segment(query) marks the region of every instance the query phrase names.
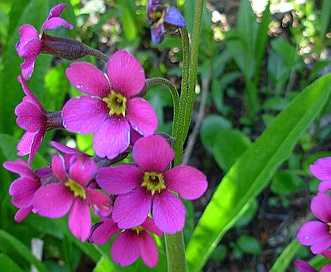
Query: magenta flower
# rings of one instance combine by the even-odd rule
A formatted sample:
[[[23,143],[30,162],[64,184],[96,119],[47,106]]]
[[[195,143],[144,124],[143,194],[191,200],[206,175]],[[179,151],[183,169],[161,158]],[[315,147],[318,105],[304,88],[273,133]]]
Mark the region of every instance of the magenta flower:
[[[325,157],[317,160],[314,164],[310,165],[310,172],[318,179],[322,181],[319,185],[318,190],[321,192],[325,192],[330,189],[331,189],[331,157]]]
[[[296,260],[294,263],[299,272],[318,272],[318,270],[317,270],[309,264],[305,262],[300,260]],[[321,268],[320,272],[327,272],[331,271],[331,264],[326,264]]]
[[[140,97],[136,97],[145,85],[145,75],[142,67],[138,61],[131,55],[124,50],[121,50],[111,56],[107,64],[107,77],[98,69],[92,65],[84,62],[71,64],[70,68],[67,69],[66,74],[71,83],[80,91],[89,95],[70,99],[65,105],[63,109],[63,122],[66,129],[73,132],[85,134],[89,134],[94,133],[93,142],[93,146],[96,153],[99,157],[107,157],[111,159],[123,152],[129,147],[131,135],[130,130],[131,128],[140,134],[144,136],[153,134],[157,127],[157,117],[151,105],[146,101]]]
[[[21,66],[22,71],[22,75],[25,80],[29,80],[33,72],[34,68],[35,61],[37,57],[42,51],[42,40],[45,29],[46,30],[56,29],[62,26],[69,29],[73,29],[73,26],[63,19],[59,17],[62,11],[66,6],[66,4],[59,4],[52,8],[46,20],[43,24],[41,28],[41,34],[39,35],[36,29],[32,25],[26,24],[21,26],[19,30],[20,35],[20,39],[16,46],[17,51],[19,56],[25,59]]]
[[[118,195],[115,201],[112,218],[116,222],[120,228],[128,229],[141,225],[146,219],[150,210],[156,225],[161,231],[172,234],[182,230],[185,222],[185,209],[180,199],[171,192],[178,192],[181,197],[185,199],[191,200],[199,198],[205,191],[207,187],[207,181],[205,175],[198,170],[190,166],[181,165],[167,170],[171,162],[174,158],[174,152],[166,140],[161,135],[155,135],[142,138],[137,141],[133,147],[133,159],[137,165],[124,164],[100,169],[96,177],[97,182],[102,189],[113,195]]]
[[[131,229],[121,230],[111,218],[102,218],[100,222],[93,229],[89,241],[98,245],[104,244],[115,234],[121,232],[115,239],[111,248],[111,255],[114,261],[122,266],[128,266],[135,262],[140,256],[146,265],[151,268],[157,265],[158,259],[158,252],[157,247],[153,239],[149,233],[152,233],[162,237],[162,232],[157,227],[151,218],[147,218],[141,225]]]
[[[331,246],[331,234],[330,230],[331,220],[331,200],[330,196],[325,193],[319,193],[312,199],[310,208],[312,212],[320,221],[311,221],[307,222],[302,226],[297,235],[298,241],[302,244],[306,246],[310,246],[311,251],[315,254],[320,254]]]
[[[15,207],[19,208],[14,218],[17,222],[21,222],[33,209],[32,201],[34,194],[39,188],[41,184],[40,178],[38,176],[31,168],[26,162],[21,159],[17,159],[16,161],[8,161],[4,162],[3,166],[8,170],[15,173],[19,174],[20,178],[16,179],[10,186],[9,193],[12,198],[11,202]]]
[[[63,216],[69,212],[69,227],[74,236],[84,241],[88,238],[91,227],[91,217],[89,207],[91,206],[97,215],[108,216],[111,211],[111,201],[109,197],[96,189],[96,185],[94,181],[94,176],[98,166],[89,158],[85,156],[76,156],[70,155],[67,157],[59,155],[54,155],[51,166],[54,175],[58,181],[43,186],[37,190],[34,196],[33,201],[34,210],[42,216],[53,218],[58,218]]]
[[[22,137],[17,147],[19,156],[24,156],[30,154],[28,159],[28,163],[31,163],[38,149],[47,130],[63,127],[62,123],[61,112],[49,112],[44,109],[38,100],[29,89],[27,85],[20,75],[17,80],[21,83],[24,92],[26,95],[23,99],[21,103],[15,108],[15,114],[18,116],[16,121],[18,126],[26,130],[26,133]]]
[[[165,25],[167,24],[171,26],[180,27],[185,27],[186,25],[185,20],[180,12],[177,8],[166,5],[162,5],[162,0],[148,0],[147,15],[151,29],[151,33],[152,41],[157,44],[161,43],[163,40],[165,32]]]

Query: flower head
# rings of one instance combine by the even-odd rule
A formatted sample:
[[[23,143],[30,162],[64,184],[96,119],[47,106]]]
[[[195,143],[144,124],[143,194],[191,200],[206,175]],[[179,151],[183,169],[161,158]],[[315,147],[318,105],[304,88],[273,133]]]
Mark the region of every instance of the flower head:
[[[45,29],[46,30],[56,29],[62,26],[69,29],[73,29],[73,26],[63,19],[59,17],[66,4],[59,4],[52,8],[46,20],[42,26],[40,36],[34,27],[28,24],[22,25],[19,29],[20,39],[16,46],[17,51],[20,58],[24,58],[24,61],[21,65],[22,75],[25,80],[29,80],[34,70],[34,64],[37,57],[40,53],[42,48],[42,40]]]
[[[331,189],[331,157],[325,157],[319,159],[313,164],[309,167],[311,173],[318,179],[322,181],[319,185],[318,190],[321,192],[325,192],[330,189]]]
[[[185,20],[178,9],[174,7],[171,7],[167,5],[162,5],[162,0],[149,0],[147,8],[147,15],[151,29],[151,35],[153,42],[157,44],[161,43],[164,37],[165,31],[165,24],[177,27],[185,27],[186,25]]]
[[[111,56],[107,64],[107,76],[91,64],[83,62],[79,63],[74,63],[67,69],[66,74],[70,82],[80,91],[88,95],[70,99],[65,105],[63,109],[63,122],[65,127],[70,131],[78,133],[87,134],[94,133],[93,142],[93,146],[96,153],[99,157],[108,157],[110,160],[126,150],[130,144],[131,136],[130,130],[132,129],[144,136],[153,134],[157,127],[157,117],[151,105],[146,101],[140,97],[136,97],[145,85],[145,75],[142,66],[134,57],[124,50],[121,50]]]
[[[3,166],[8,170],[15,173],[19,174],[20,178],[16,179],[10,186],[9,193],[12,198],[12,204],[19,209],[14,218],[16,221],[21,222],[33,209],[32,201],[34,194],[38,189],[41,185],[41,181],[39,176],[35,173],[27,163],[21,159],[17,159],[16,161],[8,161],[4,162]]]
[[[133,147],[133,158],[136,165],[125,164],[106,168],[101,168],[96,177],[97,182],[102,189],[113,195],[117,195],[114,205],[112,218],[116,222],[120,228],[132,228],[141,225],[147,217],[150,211],[156,225],[161,231],[172,234],[178,232],[184,227],[185,219],[185,209],[180,199],[171,192],[177,192],[182,198],[190,200],[199,198],[205,191],[207,187],[207,181],[205,175],[198,170],[190,166],[181,165],[168,170],[170,164],[174,157],[174,152],[166,140],[161,135],[154,135],[139,139]]]
[[[21,103],[15,108],[15,114],[18,116],[16,121],[18,126],[26,130],[26,133],[22,137],[17,147],[19,151],[18,154],[20,156],[24,156],[30,153],[28,163],[31,163],[41,143],[43,138],[46,131],[55,128],[62,128],[62,122],[61,113],[57,112],[49,112],[44,109],[38,100],[33,94],[28,87],[20,75],[17,80],[21,83],[23,91],[26,95],[23,99]]]
[[[140,256],[146,265],[151,268],[157,265],[158,259],[158,253],[156,245],[149,233],[152,233],[162,237],[162,232],[157,227],[151,218],[148,218],[139,226],[129,229],[122,230],[111,218],[102,218],[93,229],[89,241],[99,245],[106,243],[115,233],[120,233],[115,239],[111,248],[111,255],[114,261],[122,266],[128,266],[135,262]]]
[[[331,246],[331,231],[330,233],[331,225],[331,200],[330,196],[325,193],[319,193],[312,199],[310,208],[312,212],[320,221],[310,221],[305,223],[298,232],[297,237],[300,243],[306,246],[310,246],[311,251],[315,254],[320,254]]]
[[[94,181],[94,177],[98,166],[89,158],[85,156],[75,155],[66,156],[58,155],[54,155],[51,166],[54,175],[57,181],[43,186],[37,190],[34,196],[33,201],[34,210],[40,215],[52,218],[58,218],[63,216],[69,212],[69,227],[74,236],[84,241],[88,238],[91,226],[90,206],[93,208],[95,213],[102,216],[108,216],[111,212],[111,201],[109,197],[96,189],[96,185]]]

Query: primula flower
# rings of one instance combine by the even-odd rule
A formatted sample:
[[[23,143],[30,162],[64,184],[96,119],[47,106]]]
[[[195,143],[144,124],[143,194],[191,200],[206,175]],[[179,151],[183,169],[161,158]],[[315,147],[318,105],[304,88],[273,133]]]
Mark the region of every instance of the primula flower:
[[[310,221],[305,223],[300,229],[297,235],[298,241],[302,244],[306,246],[310,246],[311,251],[315,254],[320,254],[331,246],[331,234],[330,230],[331,226],[331,200],[330,196],[325,193],[318,193],[317,196],[313,197],[310,208],[312,212],[320,221]]]
[[[147,217],[150,211],[156,225],[161,231],[172,234],[183,229],[185,221],[185,209],[183,204],[179,198],[171,192],[178,192],[181,197],[185,199],[191,200],[199,198],[205,191],[207,187],[207,181],[205,175],[198,170],[190,166],[181,165],[168,170],[169,165],[174,158],[174,152],[166,140],[161,135],[155,135],[142,138],[137,141],[133,147],[132,157],[137,165],[126,164],[110,167],[100,169],[96,177],[97,182],[102,189],[113,195],[118,195],[115,200],[112,218],[118,223],[119,227],[124,229],[131,228],[141,225]]]
[[[120,233],[115,239],[111,248],[111,255],[114,261],[122,266],[128,266],[135,262],[140,256],[146,265],[151,268],[157,265],[158,259],[158,251],[155,242],[149,233],[152,233],[162,237],[162,232],[158,229],[152,219],[147,217],[145,221],[141,225],[131,229],[122,230],[118,226],[111,218],[102,218],[93,229],[89,241],[98,245],[105,244],[115,233]]]
[[[162,0],[149,0],[147,8],[147,15],[151,29],[151,33],[152,41],[157,44],[161,43],[163,40],[165,32],[165,23],[171,26],[180,27],[185,27],[186,25],[185,20],[178,9],[174,7],[171,7],[167,5],[162,5]]]
[[[33,209],[32,201],[34,194],[39,188],[41,186],[41,182],[40,178],[31,168],[26,162],[21,159],[17,159],[16,161],[8,161],[4,162],[3,166],[8,170],[15,173],[19,174],[20,178],[16,179],[10,186],[9,193],[12,198],[11,202],[15,207],[19,208],[14,218],[17,222],[21,222]]]
[[[318,272],[318,270],[317,270],[309,264],[305,262],[300,260],[296,260],[294,263],[299,272]],[[331,271],[331,264],[326,264],[321,268],[320,272],[327,272]]]
[[[21,66],[23,78],[28,81],[33,73],[35,61],[37,57],[42,51],[42,41],[45,29],[46,30],[56,29],[62,26],[69,29],[73,29],[73,26],[63,19],[59,17],[62,11],[66,6],[66,4],[59,4],[52,8],[46,20],[42,25],[40,35],[39,35],[37,31],[33,26],[28,24],[22,25],[19,29],[20,39],[16,46],[17,51],[20,57],[25,59]]]
[[[23,91],[26,95],[23,99],[21,103],[15,108],[15,114],[18,116],[16,121],[18,126],[26,130],[25,134],[22,137],[17,147],[19,156],[24,156],[30,153],[28,160],[29,165],[34,157],[38,149],[47,130],[58,128],[63,128],[62,121],[61,112],[49,112],[44,109],[38,100],[29,89],[27,85],[20,75],[17,80],[21,83]]]
[[[142,66],[134,57],[124,50],[121,50],[111,56],[107,64],[107,77],[98,69],[92,65],[84,62],[74,63],[66,70],[66,74],[70,82],[80,91],[89,95],[70,99],[65,105],[63,109],[63,122],[66,129],[73,132],[85,134],[89,134],[94,133],[93,140],[93,146],[96,154],[100,157],[108,157],[110,160],[126,150],[130,144],[131,135],[130,130],[132,129],[144,136],[153,134],[157,127],[157,117],[151,105],[146,101],[140,97],[136,97],[143,88],[145,84],[145,75]]]
[[[319,185],[318,190],[321,192],[325,192],[330,189],[331,189],[331,157],[325,157],[319,159],[313,164],[309,167],[311,173],[318,179],[322,181]]]
[[[43,186],[37,190],[34,196],[33,201],[34,210],[42,216],[53,218],[58,218],[63,216],[69,212],[69,227],[74,236],[84,241],[88,238],[91,227],[91,217],[89,208],[91,205],[97,215],[108,216],[111,211],[111,201],[109,197],[101,192],[96,190],[96,185],[94,181],[94,177],[98,166],[91,160],[85,156],[71,156],[54,155],[52,161],[51,167],[54,175],[58,181]]]

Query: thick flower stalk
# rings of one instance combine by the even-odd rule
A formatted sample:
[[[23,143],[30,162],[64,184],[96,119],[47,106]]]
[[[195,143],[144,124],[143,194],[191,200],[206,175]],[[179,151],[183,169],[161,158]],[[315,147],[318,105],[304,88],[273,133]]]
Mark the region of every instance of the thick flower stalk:
[[[63,129],[62,121],[61,112],[49,112],[45,110],[38,100],[33,94],[28,87],[23,78],[19,75],[18,80],[21,84],[23,90],[26,95],[23,99],[21,103],[15,108],[15,113],[17,116],[17,125],[22,128],[26,131],[19,142],[17,147],[19,156],[24,156],[29,154],[28,163],[31,163],[45,135],[46,131],[53,129]]]
[[[89,134],[94,133],[93,140],[93,147],[96,153],[100,157],[107,157],[110,159],[114,158],[127,149],[132,141],[133,136],[132,130],[141,137],[151,135],[154,133],[157,127],[157,117],[151,105],[145,100],[138,96],[145,84],[145,74],[143,68],[137,60],[125,50],[120,50],[111,56],[107,64],[107,76],[94,66],[86,62],[74,63],[67,69],[66,74],[71,84],[79,90],[88,95],[70,99],[65,105],[63,109],[63,122],[66,129],[73,132],[84,134]]]
[[[111,200],[108,196],[96,189],[96,185],[94,178],[97,170],[97,166],[89,157],[78,155],[71,155],[54,155],[51,165],[53,175],[57,178],[56,182],[49,183],[39,188],[35,193],[33,199],[33,206],[35,211],[42,216],[53,218],[58,218],[63,216],[69,212],[69,228],[75,237],[85,241],[89,236],[92,223],[90,211],[90,206],[98,216],[109,216],[112,210]]]
[[[20,57],[24,59],[24,61],[21,65],[22,75],[25,80],[29,80],[34,70],[34,66],[37,56],[42,52],[43,38],[45,30],[49,30],[56,29],[62,26],[69,29],[73,29],[73,26],[63,19],[59,17],[61,13],[66,6],[66,4],[59,4],[52,8],[46,20],[43,24],[39,35],[37,30],[33,26],[26,24],[20,27],[19,31],[20,39],[16,46],[17,51]]]
[[[110,218],[102,218],[99,223],[98,223],[93,227],[89,241],[95,244],[100,245],[108,242],[111,237],[116,234],[119,233],[112,244],[110,253],[114,261],[122,266],[127,266],[133,264],[140,256],[148,267],[152,268],[158,263],[158,252],[157,247],[151,235],[154,234],[158,236],[162,236],[162,232],[157,227],[151,218],[147,218],[141,225],[130,229],[122,229]]]
[[[207,183],[205,175],[198,170],[190,166],[182,165],[169,169],[170,164],[174,157],[174,153],[168,142],[161,135],[154,135],[139,139],[133,147],[132,155],[136,165],[124,164],[100,169],[96,177],[97,182],[101,188],[112,195],[117,195],[114,205],[112,217],[119,227],[125,229],[137,227],[143,223],[151,212],[153,220],[158,228],[165,233],[173,234],[183,229],[185,221],[185,207],[179,198],[172,192],[177,192],[182,198],[190,200],[199,198],[205,191],[207,187]]]
[[[171,27],[182,28],[186,26],[185,20],[179,10],[175,7],[171,7],[168,5],[162,5],[162,0],[148,0],[147,11],[147,15],[151,29],[151,33],[152,41],[157,44],[161,43],[163,41],[167,26]]]

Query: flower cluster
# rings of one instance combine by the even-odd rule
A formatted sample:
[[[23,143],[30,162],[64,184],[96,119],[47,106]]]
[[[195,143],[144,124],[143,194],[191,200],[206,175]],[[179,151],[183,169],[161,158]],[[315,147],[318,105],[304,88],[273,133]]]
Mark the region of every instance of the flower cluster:
[[[158,250],[152,235],[162,236],[163,233],[173,234],[182,230],[185,222],[185,208],[180,198],[191,200],[199,198],[207,188],[206,176],[194,167],[183,165],[172,167],[175,154],[166,137],[155,134],[157,127],[157,116],[152,106],[144,99],[146,78],[143,68],[137,59],[125,50],[119,50],[107,59],[106,74],[88,62],[73,62],[65,72],[70,83],[84,95],[69,99],[60,111],[54,112],[46,111],[26,83],[32,75],[36,58],[41,53],[47,53],[74,60],[92,51],[69,39],[48,36],[44,31],[62,26],[71,29],[71,24],[59,17],[66,4],[59,4],[52,9],[42,27],[40,36],[32,25],[24,25],[19,29],[20,40],[17,44],[18,55],[25,60],[21,66],[22,74],[18,79],[26,96],[16,108],[17,125],[26,131],[17,147],[19,156],[29,155],[27,163],[21,159],[4,162],[4,168],[20,175],[11,185],[9,191],[14,206],[19,208],[14,220],[20,222],[32,212],[44,217],[57,218],[68,215],[68,227],[76,238],[99,245],[108,242],[112,236],[116,236],[112,244],[110,253],[114,261],[123,266],[133,264],[140,256],[148,267],[154,267],[158,261]],[[71,132],[83,134],[93,134],[93,146],[95,157],[56,142],[50,143],[59,153],[53,154],[48,167],[33,170],[30,165],[47,131],[53,129],[65,129]],[[163,39],[164,31],[163,22],[184,28],[185,22],[177,9],[159,5],[162,1],[148,1],[148,16],[151,21],[153,41],[159,42]],[[120,163],[131,151],[133,161],[129,164]],[[100,218],[99,222],[93,222],[91,212]]]
[[[298,240],[302,245],[309,246],[312,253],[315,254],[321,254],[325,257],[331,259],[331,251],[327,250],[331,247],[331,198],[328,193],[331,188],[331,157],[325,157],[317,160],[314,164],[310,165],[310,171],[317,179],[321,180],[318,189],[319,192],[312,199],[310,207],[312,213],[319,219],[307,222],[301,227],[297,235]],[[313,267],[306,263],[298,260],[294,263],[299,271],[303,272],[316,271]],[[331,271],[331,264],[325,264],[320,271]]]

